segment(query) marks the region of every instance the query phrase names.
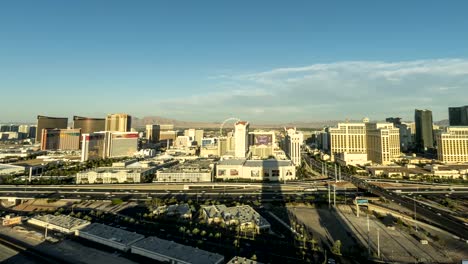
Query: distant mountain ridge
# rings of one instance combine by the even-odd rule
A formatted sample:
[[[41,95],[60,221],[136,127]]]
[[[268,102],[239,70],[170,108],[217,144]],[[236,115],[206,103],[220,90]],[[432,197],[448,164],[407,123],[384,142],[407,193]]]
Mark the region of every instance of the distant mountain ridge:
[[[172,124],[176,128],[209,128],[213,129],[221,127],[222,122],[205,122],[189,121],[185,121],[157,116],[146,116],[142,118],[133,117],[132,123],[134,128],[139,128],[143,127],[148,124]],[[312,121],[308,122],[302,121],[282,123],[280,122],[276,123],[264,124],[252,122],[250,124],[252,128],[271,128],[292,127],[290,126],[301,128],[314,128],[319,129],[328,126],[335,126],[341,122],[363,122],[360,120],[328,120],[324,121]],[[439,121],[435,121],[434,124],[441,126],[448,126],[449,123],[448,120],[441,120]],[[384,122],[382,121],[376,121],[379,122]]]
[[[157,116],[145,116],[147,117],[139,118],[133,117],[132,123],[135,128],[142,127],[148,124],[173,124],[177,128],[219,128],[223,122],[204,122],[188,121],[184,121],[173,119]],[[291,122],[285,123],[267,124],[263,124],[251,122],[250,126],[253,128],[277,128],[293,126],[297,127],[306,128],[321,128],[325,126],[336,125],[339,121],[331,120],[333,121],[324,121],[302,122]]]

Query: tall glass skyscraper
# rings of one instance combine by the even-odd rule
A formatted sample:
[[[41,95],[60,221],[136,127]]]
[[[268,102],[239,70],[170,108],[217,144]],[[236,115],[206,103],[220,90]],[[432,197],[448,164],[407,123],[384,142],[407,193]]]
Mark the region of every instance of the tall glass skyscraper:
[[[45,129],[66,129],[68,125],[68,118],[55,117],[51,117],[38,115],[37,118],[36,140],[36,142],[40,142],[41,140],[42,134],[42,130]]]
[[[415,109],[415,128],[416,126],[415,140],[416,146],[419,151],[424,151],[430,148],[434,147],[433,125],[432,111],[428,110],[421,110]]]
[[[463,106],[459,107],[449,107],[449,122],[450,126],[468,126],[468,106]]]

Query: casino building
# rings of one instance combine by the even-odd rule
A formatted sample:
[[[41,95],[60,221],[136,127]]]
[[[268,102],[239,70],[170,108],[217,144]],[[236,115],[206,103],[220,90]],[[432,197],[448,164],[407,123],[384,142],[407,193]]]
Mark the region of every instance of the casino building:
[[[82,156],[81,160],[85,161],[93,159],[107,158],[122,157],[129,157],[134,156],[138,149],[138,132],[117,132],[103,131],[105,132],[100,132],[85,134],[83,134],[82,139]]]
[[[40,142],[42,138],[42,130],[45,129],[66,129],[68,124],[68,118],[55,117],[51,117],[39,115],[37,116],[37,120],[36,137],[35,135],[36,142]]]
[[[103,118],[94,118],[86,117],[74,116],[73,119],[73,127],[76,129],[81,129],[81,133],[85,134],[92,133],[105,130],[105,119]]]

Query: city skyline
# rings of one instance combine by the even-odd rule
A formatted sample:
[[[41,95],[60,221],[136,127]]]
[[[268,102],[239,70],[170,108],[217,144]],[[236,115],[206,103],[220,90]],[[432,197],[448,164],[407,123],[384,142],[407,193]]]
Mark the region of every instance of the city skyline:
[[[435,120],[448,119],[447,107],[465,105],[468,94],[468,37],[463,33],[468,23],[465,13],[467,3],[460,1],[447,5],[435,2],[394,2],[390,4],[369,2],[336,4],[326,3],[297,2],[293,5],[272,1],[243,4],[209,2],[203,3],[186,3],[182,6],[175,3],[141,2],[139,6],[117,1],[96,3],[89,0],[65,4],[55,1],[28,4],[4,3],[0,11],[0,30],[4,37],[0,45],[2,98],[14,98],[20,90],[23,94],[20,100],[3,100],[1,122],[32,122],[37,112],[33,107],[24,107],[19,111],[11,111],[24,105],[35,106],[41,101],[41,114],[52,116],[83,116],[102,117],[109,113],[125,112],[137,117],[158,116],[180,120],[219,121],[231,116],[238,116],[256,123],[282,123],[290,121],[357,120],[367,116],[380,121],[389,116],[399,116],[410,121],[414,109],[431,109]]]

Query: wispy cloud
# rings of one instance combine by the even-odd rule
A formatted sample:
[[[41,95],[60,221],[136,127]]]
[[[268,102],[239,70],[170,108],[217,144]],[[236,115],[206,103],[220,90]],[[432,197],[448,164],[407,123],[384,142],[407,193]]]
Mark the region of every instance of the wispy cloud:
[[[171,113],[185,114],[186,118],[209,119],[221,119],[226,116],[236,116],[257,121],[325,120],[330,119],[360,118],[367,115],[374,119],[381,119],[389,115],[401,116],[408,119],[412,117],[414,108],[426,108],[434,110],[435,119],[446,118],[447,106],[465,104],[468,97],[468,59],[434,59],[396,62],[372,61],[347,61],[322,64],[316,64],[300,67],[287,67],[245,74],[222,74],[213,79],[214,85],[210,92],[189,95],[175,98],[156,100],[157,107]]]

